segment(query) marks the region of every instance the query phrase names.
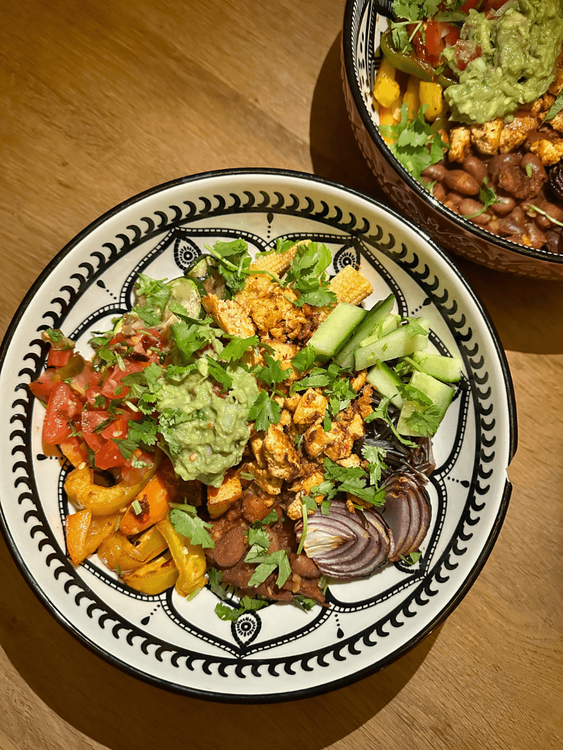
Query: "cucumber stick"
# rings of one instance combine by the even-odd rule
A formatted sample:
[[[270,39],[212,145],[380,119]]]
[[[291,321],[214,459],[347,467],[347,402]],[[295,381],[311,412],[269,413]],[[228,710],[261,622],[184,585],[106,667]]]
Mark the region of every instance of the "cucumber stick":
[[[370,345],[376,341],[399,327],[401,319],[400,316],[390,313],[381,320],[377,322],[370,336],[362,341],[359,346],[363,348]]]
[[[348,303],[340,302],[331,312],[314,333],[308,344],[315,352],[318,357],[327,359],[333,357],[344,344],[353,331],[367,314],[366,310]]]
[[[429,406],[421,404],[414,400],[405,400],[402,407],[397,426],[398,432],[403,435],[412,436],[430,436],[434,434],[452,400],[455,390],[450,386],[423,372],[414,371],[409,384],[421,392],[432,402]],[[416,431],[413,424],[409,424],[408,420],[418,412],[424,424],[424,411],[430,406],[437,407],[433,409],[434,415],[426,430]]]
[[[391,311],[395,301],[395,296],[391,293],[388,297],[375,304],[356,328],[352,332],[350,339],[344,345],[335,358],[335,362],[342,368],[349,368],[354,366],[354,352],[363,340],[371,335],[378,323],[384,319]]]
[[[392,331],[368,346],[357,348],[355,352],[355,370],[361,370],[372,366],[378,361],[386,361],[412,354],[416,351],[423,351],[428,345],[428,338],[429,322],[425,319],[421,318],[416,321],[416,326],[411,322]],[[417,332],[421,327],[426,333]]]
[[[416,352],[412,354],[412,359],[423,372],[434,377],[443,382],[456,382],[461,379],[462,361],[460,357],[448,357],[433,353]]]
[[[367,382],[374,386],[381,395],[389,398],[394,405],[400,409],[403,405],[403,400],[401,393],[404,384],[401,380],[391,368],[383,362],[378,361],[367,373]]]

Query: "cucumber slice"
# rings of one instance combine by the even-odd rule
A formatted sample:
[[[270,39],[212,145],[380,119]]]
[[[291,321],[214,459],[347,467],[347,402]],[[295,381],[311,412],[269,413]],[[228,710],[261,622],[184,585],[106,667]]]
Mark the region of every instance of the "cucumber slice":
[[[387,366],[384,362],[377,362],[374,367],[369,370],[367,374],[367,382],[374,386],[383,396],[388,397],[395,406],[399,408],[403,407],[403,399],[399,392],[404,384],[392,369]]]
[[[446,383],[459,381],[461,379],[462,365],[462,360],[458,357],[448,357],[433,353],[415,352],[412,356],[412,360],[420,367],[423,372]]]
[[[350,368],[354,366],[354,351],[364,339],[372,334],[375,326],[390,313],[395,301],[395,296],[391,293],[388,297],[376,303],[367,314],[358,326],[352,333],[351,337],[338,353],[335,358],[336,363],[343,368]]]
[[[340,302],[331,312],[315,332],[308,343],[318,356],[324,358],[333,357],[343,345],[354,329],[365,317],[368,313],[364,309],[348,303]]]
[[[435,433],[452,400],[455,390],[450,386],[423,372],[414,371],[411,377],[410,385],[422,392],[432,402],[431,406],[436,406],[438,411],[433,422],[433,431],[424,433],[415,431],[407,421],[415,412],[423,413],[427,407],[416,401],[405,400],[402,407],[397,426],[398,432],[403,435],[412,436],[419,436],[423,434],[430,437]]]
[[[169,309],[170,301],[174,301],[182,306],[190,317],[197,319],[200,315],[202,307],[201,300],[197,284],[194,280],[184,277],[179,277],[168,282],[168,286],[171,290],[171,294],[165,310],[164,318],[172,317],[173,313]]]
[[[374,329],[369,337],[360,342],[360,347],[368,346],[399,327],[401,319],[400,315],[389,314],[377,323],[375,324]]]
[[[423,351],[428,345],[428,334],[413,333],[413,324],[409,323],[389,333],[368,346],[357,348],[355,352],[355,369],[360,370],[372,366],[378,361],[387,361],[412,354],[416,351]],[[427,332],[429,329],[429,323],[426,319],[420,318],[415,322]]]
[[[225,299],[226,295],[226,286],[225,281],[218,270],[218,263],[216,258],[209,254],[204,254],[196,259],[186,270],[184,274],[187,278],[193,279],[203,291],[203,294],[214,294],[220,299]]]

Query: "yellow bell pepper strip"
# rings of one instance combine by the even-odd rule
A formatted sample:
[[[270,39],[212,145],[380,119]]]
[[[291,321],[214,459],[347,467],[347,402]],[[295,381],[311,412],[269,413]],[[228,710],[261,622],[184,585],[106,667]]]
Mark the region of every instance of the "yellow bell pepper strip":
[[[111,534],[115,532],[119,522],[120,516],[119,512],[105,516],[93,516],[90,523],[87,534],[85,543],[87,555],[93,554],[99,547]]]
[[[74,564],[78,565],[86,558],[88,554],[86,550],[86,539],[92,516],[90,510],[82,510],[65,517],[65,535],[68,554]]]
[[[144,473],[139,481],[133,484],[123,481],[112,487],[104,487],[94,483],[92,470],[87,467],[74,469],[69,475],[65,483],[65,488],[69,501],[79,508],[85,508],[91,511],[92,515],[106,515],[117,512],[127,507],[148,483],[158,469],[162,454],[159,449],[155,453],[153,465]]]
[[[408,110],[407,117],[408,121],[415,119],[419,110],[420,106],[419,85],[421,80],[411,75],[408,80],[407,88],[402,101],[407,104]]]
[[[111,569],[126,572],[138,569],[167,549],[167,542],[157,528],[153,526],[142,535],[136,542],[132,543],[125,535],[118,531],[107,537],[99,546],[98,555],[102,562]]]
[[[129,536],[140,533],[165,517],[169,510],[170,494],[164,481],[160,474],[156,473],[135,499],[121,520],[119,528],[125,535]]]
[[[122,576],[122,581],[132,588],[142,593],[149,595],[157,595],[171,587],[175,584],[179,576],[179,572],[169,551],[151,562],[132,572]]]
[[[385,57],[382,59],[380,67],[376,75],[373,90],[373,95],[376,101],[383,107],[390,108],[400,97],[401,93],[399,83],[395,80],[396,74],[396,70],[388,61]]]
[[[167,517],[158,523],[157,527],[166,540],[179,573],[179,577],[175,584],[176,590],[181,596],[188,596],[206,584],[206,572],[207,564],[205,554],[202,545],[193,545],[188,538],[177,533]]]
[[[425,114],[425,119],[430,122],[434,122],[441,114],[443,110],[443,95],[442,88],[438,83],[419,81],[419,94],[421,106],[428,105]]]

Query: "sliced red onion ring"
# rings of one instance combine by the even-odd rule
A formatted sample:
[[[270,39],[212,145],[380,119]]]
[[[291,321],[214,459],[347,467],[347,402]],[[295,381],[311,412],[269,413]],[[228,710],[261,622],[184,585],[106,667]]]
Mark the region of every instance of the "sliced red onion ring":
[[[309,517],[304,549],[308,557],[314,560],[323,574],[337,579],[348,580],[370,576],[376,569],[387,561],[391,545],[390,532],[384,520],[373,510],[357,510],[352,514],[343,502],[333,501],[326,516],[319,510]],[[301,538],[303,524],[298,522],[295,528],[298,542]]]
[[[395,543],[389,555],[389,560],[393,562],[405,557],[419,548],[429,528],[431,516],[431,510],[427,490],[410,474],[400,474],[392,476],[385,484],[386,493],[385,504],[380,512],[392,531]]]

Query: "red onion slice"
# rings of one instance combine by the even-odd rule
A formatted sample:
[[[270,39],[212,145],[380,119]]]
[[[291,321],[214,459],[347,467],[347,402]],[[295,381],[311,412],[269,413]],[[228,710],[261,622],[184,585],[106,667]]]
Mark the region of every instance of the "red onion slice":
[[[385,505],[380,512],[392,531],[395,542],[394,547],[390,553],[389,560],[394,562],[408,555],[419,548],[429,528],[431,512],[427,491],[411,474],[400,474],[392,476],[385,486],[386,492]]]
[[[336,579],[345,580],[367,577],[387,561],[391,543],[389,531],[384,521],[376,512],[369,510],[350,512],[342,501],[332,501],[328,515],[318,511],[309,517],[304,547],[307,556],[315,561],[322,573]],[[295,528],[298,541],[302,538],[303,521],[297,523]]]

